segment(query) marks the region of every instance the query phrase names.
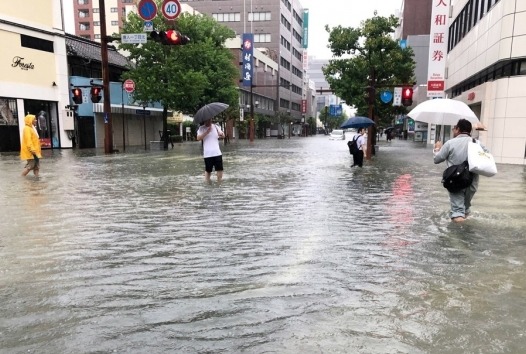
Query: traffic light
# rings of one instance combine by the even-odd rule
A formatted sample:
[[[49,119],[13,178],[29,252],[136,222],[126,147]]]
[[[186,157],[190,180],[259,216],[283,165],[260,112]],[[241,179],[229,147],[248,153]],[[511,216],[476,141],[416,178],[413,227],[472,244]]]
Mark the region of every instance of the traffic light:
[[[82,95],[82,90],[79,88],[76,88],[72,89],[72,98],[74,103],[76,104],[80,104],[83,102]]]
[[[91,101],[94,103],[96,103],[100,102],[101,98],[100,93],[102,89],[102,87],[98,86],[92,86],[90,90],[91,97]]]
[[[403,106],[411,106],[413,102],[412,100],[413,94],[413,89],[409,87],[404,87],[402,90],[402,102]]]
[[[190,40],[189,36],[183,35],[178,31],[174,30],[168,30],[166,31],[152,31],[150,35],[153,40],[161,43],[164,45],[183,45],[187,44]]]

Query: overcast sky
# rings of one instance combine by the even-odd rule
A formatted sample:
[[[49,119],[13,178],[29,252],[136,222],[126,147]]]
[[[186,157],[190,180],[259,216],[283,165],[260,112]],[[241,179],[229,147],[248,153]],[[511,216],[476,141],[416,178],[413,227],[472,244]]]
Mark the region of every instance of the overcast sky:
[[[327,59],[332,57],[330,50],[327,48],[328,38],[328,34],[324,29],[325,25],[329,24],[330,28],[340,25],[344,27],[359,27],[362,21],[374,16],[374,10],[378,10],[378,15],[387,17],[401,8],[402,0],[303,0],[299,0],[303,7],[309,9],[309,32],[308,55],[314,56],[318,59]]]

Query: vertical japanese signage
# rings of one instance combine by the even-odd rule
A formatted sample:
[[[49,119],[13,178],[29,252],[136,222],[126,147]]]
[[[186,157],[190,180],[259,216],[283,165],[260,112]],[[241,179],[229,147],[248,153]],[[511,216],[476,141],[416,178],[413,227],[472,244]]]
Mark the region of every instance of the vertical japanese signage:
[[[445,83],[445,71],[447,50],[448,32],[449,0],[432,0],[432,9],[430,35],[430,39],[428,65],[428,69],[427,96],[435,98],[438,97],[444,97]]]
[[[243,86],[252,86],[253,68],[253,45],[254,37],[253,33],[244,33],[242,38],[242,54],[243,58],[242,63],[242,74]]]
[[[303,32],[302,47],[304,48],[308,48],[308,30],[309,14],[309,10],[307,9],[305,9],[303,15]]]

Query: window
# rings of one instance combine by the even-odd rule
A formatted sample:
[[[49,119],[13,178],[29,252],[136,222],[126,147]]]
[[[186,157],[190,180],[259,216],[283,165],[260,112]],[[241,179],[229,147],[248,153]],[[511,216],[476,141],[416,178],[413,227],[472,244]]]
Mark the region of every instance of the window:
[[[90,30],[90,26],[89,23],[80,23],[79,25],[79,29],[82,31]]]
[[[93,13],[99,13],[99,8],[94,8],[92,9]]]
[[[89,4],[89,0],[78,0],[78,4],[81,5],[85,5]]]
[[[20,35],[21,43],[22,47],[34,49],[47,52],[54,53],[53,41],[46,40],[39,38],[34,37],[25,35]]]
[[[249,12],[248,17],[248,21],[255,21],[253,22],[260,21],[270,21],[271,19],[271,13],[269,12]]]
[[[271,42],[271,34],[254,34],[254,42],[261,43],[267,43]]]
[[[78,15],[78,17],[83,18],[89,17],[89,10],[79,10]]]
[[[240,22],[240,13],[213,13],[212,16],[217,22]]]
[[[111,25],[114,26],[118,26],[119,25],[119,21],[111,21]]]
[[[113,6],[110,10],[111,13],[117,13],[118,12],[118,8],[114,7]]]
[[[93,26],[100,26],[100,21],[94,21],[93,24]]]

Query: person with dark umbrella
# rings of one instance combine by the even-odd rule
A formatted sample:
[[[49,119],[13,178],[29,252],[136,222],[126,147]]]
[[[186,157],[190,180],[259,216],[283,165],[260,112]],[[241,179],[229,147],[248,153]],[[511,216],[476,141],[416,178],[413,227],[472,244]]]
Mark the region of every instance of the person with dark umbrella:
[[[211,119],[207,119],[199,128],[197,132],[197,140],[203,142],[203,154],[205,165],[205,182],[210,183],[212,170],[215,169],[218,183],[222,182],[223,172],[223,166],[222,153],[219,144],[219,139],[225,136],[222,130],[217,124],[213,124]]]
[[[358,166],[361,168],[363,167],[364,151],[366,147],[365,137],[364,139],[365,128],[358,128],[357,135],[359,136],[354,138],[356,139],[357,150],[353,155],[353,165],[351,165],[351,167]]]

